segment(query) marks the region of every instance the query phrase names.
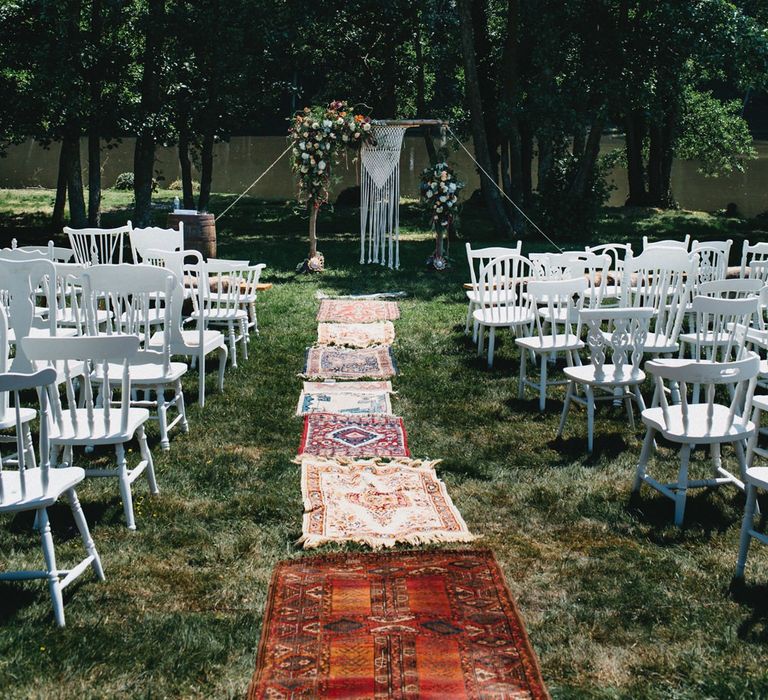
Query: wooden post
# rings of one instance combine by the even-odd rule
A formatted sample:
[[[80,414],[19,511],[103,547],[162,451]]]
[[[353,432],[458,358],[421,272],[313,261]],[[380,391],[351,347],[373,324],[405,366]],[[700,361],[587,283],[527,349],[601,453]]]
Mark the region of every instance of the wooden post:
[[[308,206],[310,208],[309,229],[309,242],[310,244],[308,258],[311,259],[317,254],[317,241],[316,230],[317,218],[319,210],[319,207],[313,199],[309,199]]]

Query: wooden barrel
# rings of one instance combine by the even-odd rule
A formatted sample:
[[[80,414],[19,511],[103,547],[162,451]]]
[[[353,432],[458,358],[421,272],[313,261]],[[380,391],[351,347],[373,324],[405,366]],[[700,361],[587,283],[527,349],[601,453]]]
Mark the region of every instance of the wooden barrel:
[[[188,214],[180,214],[171,212],[168,216],[167,226],[178,230],[179,222],[183,223],[184,233],[184,248],[198,250],[205,259],[216,257],[217,240],[214,215],[206,213]]]

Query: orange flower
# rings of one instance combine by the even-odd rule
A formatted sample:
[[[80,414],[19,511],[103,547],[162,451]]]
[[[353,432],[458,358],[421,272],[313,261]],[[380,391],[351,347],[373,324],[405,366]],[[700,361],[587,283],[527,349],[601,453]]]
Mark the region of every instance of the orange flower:
[[[360,123],[364,121],[364,116],[359,114],[354,117],[355,122]]]

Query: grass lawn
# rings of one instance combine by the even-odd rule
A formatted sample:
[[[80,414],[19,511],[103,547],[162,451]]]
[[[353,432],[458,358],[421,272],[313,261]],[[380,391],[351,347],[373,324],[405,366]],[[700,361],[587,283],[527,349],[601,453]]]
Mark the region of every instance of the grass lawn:
[[[606,406],[597,410],[595,455],[586,456],[586,416],[578,407],[571,412],[563,440],[554,439],[564,391],[556,391],[541,415],[532,394],[516,399],[518,354],[508,335],[501,334],[494,370],[489,371],[463,332],[466,308],[460,284],[467,277],[461,242],[453,242],[454,268],[439,274],[422,266],[432,244],[411,207],[405,207],[400,272],[358,265],[357,213],[324,214],[319,230],[328,270],[318,277],[295,276],[293,268],[305,256],[305,223],[289,206],[245,200],[219,223],[219,255],[267,263],[266,279],[276,286],[258,300],[260,335],[251,345],[251,358],[227,373],[224,394],[214,393],[215,372],[209,372],[209,400],[203,412],[196,403],[196,372],[186,375],[191,434],[172,436],[170,454],[159,451],[155,426],[149,426],[161,495],[150,498],[144,481],[135,483],[137,532],[124,528],[116,480],[87,481],[78,490],[106,571],[106,583],[86,574],[65,593],[67,628],[55,628],[45,583],[0,585],[0,693],[1,697],[86,698],[241,697],[251,676],[269,577],[277,560],[305,555],[295,544],[301,533],[300,468],[292,463],[300,439],[300,422],[294,415],[304,351],[316,338],[315,292],[405,291],[394,350],[401,373],[395,380],[394,408],[405,420],[414,456],[444,459],[438,470],[472,531],[496,553],[518,602],[553,698],[768,698],[768,550],[753,544],[745,588],[732,597],[728,590],[735,561],[743,497],[733,488],[699,492],[690,499],[682,531],[671,526],[672,503],[645,487],[637,500],[630,500],[632,474],[640,449],[641,432],[631,432],[623,415]],[[642,235],[733,238],[735,250],[754,225],[689,213],[607,212],[591,241],[636,240]],[[52,192],[0,192],[0,237],[45,241],[44,216],[52,201]],[[2,519],[2,566],[37,568],[43,558],[28,515]],[[80,543],[66,505],[50,513],[60,566],[80,554]],[[129,218],[130,195],[107,192],[105,226]],[[463,231],[475,242],[490,239],[489,229],[478,213],[466,212]],[[676,475],[676,453],[662,445],[655,468],[663,477]],[[701,449],[694,453],[694,468],[709,472]],[[220,212],[232,198],[217,196],[211,210]],[[538,240],[525,241],[525,252],[546,249]],[[109,460],[112,454],[99,451],[87,459]],[[734,454],[727,448],[723,459],[733,466]]]

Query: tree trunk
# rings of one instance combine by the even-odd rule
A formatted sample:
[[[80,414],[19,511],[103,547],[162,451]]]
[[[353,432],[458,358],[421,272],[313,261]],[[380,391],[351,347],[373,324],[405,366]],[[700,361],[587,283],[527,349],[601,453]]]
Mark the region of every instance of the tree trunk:
[[[584,152],[586,141],[586,137],[585,130],[581,124],[574,131],[572,153],[575,158],[581,158]]]
[[[69,203],[70,223],[74,228],[85,228],[88,224],[83,189],[80,153],[80,141],[78,131],[71,125],[64,137],[63,146],[67,150],[66,161],[66,177]]]
[[[51,222],[53,230],[60,230],[64,223],[64,215],[66,203],[67,185],[67,173],[68,169],[67,160],[67,151],[62,140],[60,151],[57,180],[56,195]]]
[[[554,151],[552,134],[546,129],[543,133],[539,133],[536,138],[538,149],[537,186],[537,190],[541,191],[543,185],[547,181],[554,162]]]
[[[101,183],[101,159],[100,161],[101,150],[100,137],[95,125],[91,124],[89,128],[88,143],[88,222],[89,226],[100,227]]]
[[[677,203],[674,198],[671,185],[671,177],[674,155],[674,139],[676,127],[677,115],[677,111],[673,106],[667,115],[662,130],[661,180],[662,201],[665,208],[677,208]]]
[[[532,168],[534,152],[533,141],[533,132],[527,119],[520,120],[520,133],[521,137],[520,150],[520,165],[522,189],[522,201],[524,206],[527,207],[531,205],[533,199]]]
[[[498,99],[489,28],[487,0],[470,0],[471,24],[473,32],[475,55],[479,87],[483,108],[486,136],[491,167],[488,172],[493,176],[496,182],[499,178],[499,150],[500,136],[496,104]]]
[[[625,121],[628,188],[628,195],[625,206],[646,206],[648,195],[646,190],[643,157],[643,149],[647,128],[644,114],[639,110],[633,110],[627,117]]]
[[[189,136],[188,129],[184,126],[179,129],[178,151],[181,175],[183,204],[183,208],[188,209],[196,209],[193,189],[192,168],[191,161],[189,155]]]
[[[317,235],[316,233],[317,219],[319,211],[319,207],[312,199],[308,203],[310,217],[309,218],[309,249],[308,258],[310,259],[317,254]]]
[[[425,92],[425,69],[423,55],[421,33],[421,14],[417,6],[415,10],[414,24],[415,28],[413,38],[414,53],[416,61],[416,113],[417,117],[424,118],[426,109]],[[429,125],[422,128],[426,148],[429,160],[431,165],[437,164],[438,156]]]
[[[213,153],[214,137],[212,131],[203,135],[201,154],[201,170],[200,193],[198,200],[198,207],[200,211],[206,211],[210,200],[213,166]]]
[[[145,45],[141,86],[141,97],[140,106],[141,124],[134,148],[134,192],[135,204],[134,223],[140,226],[149,226],[152,222],[151,202],[155,157],[155,141],[156,137],[154,121],[161,107],[160,80],[160,52],[164,30],[165,0],[148,0],[148,14],[146,18]]]
[[[662,193],[662,140],[661,128],[659,124],[653,123],[650,127],[649,132],[650,136],[649,141],[649,151],[647,171],[648,171],[648,203],[650,206],[661,207],[663,198]]]
[[[100,120],[102,96],[102,75],[100,63],[102,48],[103,23],[102,10],[102,0],[92,0],[91,7],[91,16],[90,39],[92,50],[96,53],[97,59],[89,73],[90,111],[88,129],[88,222],[90,226],[100,227],[101,183],[101,165]]]
[[[589,186],[599,154],[601,138],[606,119],[602,116],[597,116],[594,120],[590,129],[586,142],[584,152],[578,163],[576,171],[569,187],[570,194],[580,197],[585,195]]]
[[[470,107],[475,154],[480,167],[493,177],[493,169],[489,152],[485,125],[482,99],[479,87],[477,67],[475,60],[475,51],[470,0],[458,0],[461,30],[461,37],[465,76],[465,86]],[[494,182],[488,182],[489,178],[481,175],[481,189],[487,208],[497,230],[504,235],[510,235],[513,230]]]

